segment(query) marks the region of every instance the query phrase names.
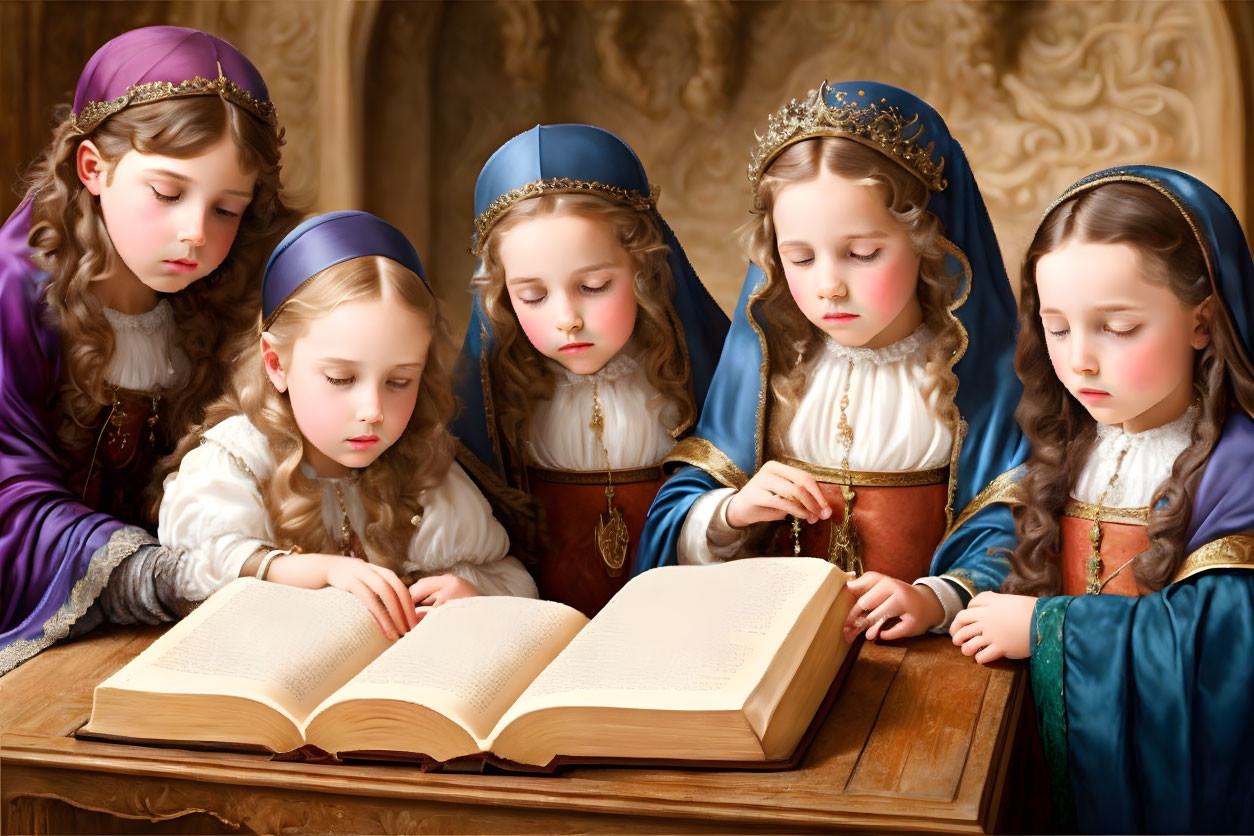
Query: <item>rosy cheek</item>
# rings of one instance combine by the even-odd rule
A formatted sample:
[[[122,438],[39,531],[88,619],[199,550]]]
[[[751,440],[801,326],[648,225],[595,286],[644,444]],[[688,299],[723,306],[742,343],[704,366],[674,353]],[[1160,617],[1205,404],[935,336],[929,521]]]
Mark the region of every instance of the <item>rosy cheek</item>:
[[[145,255],[152,251],[170,243],[163,238],[162,232],[166,224],[162,207],[151,201],[139,201],[137,205],[128,206],[123,209],[124,214],[105,226],[118,251],[134,254]]]
[[[600,334],[603,340],[617,344],[621,347],[630,337],[634,330],[637,312],[637,302],[629,285],[625,292],[618,291],[590,306],[588,324],[595,334]]]
[[[913,264],[908,259],[898,259],[885,264],[882,268],[866,275],[861,294],[863,303],[869,308],[883,316],[891,318],[897,315],[914,290],[917,283],[917,269],[912,270]]]
[[[1176,382],[1171,379],[1181,374],[1180,362],[1177,358],[1179,353],[1171,351],[1170,347],[1160,342],[1152,342],[1130,346],[1119,354],[1117,369],[1118,379],[1121,384],[1131,390],[1153,391]]]
[[[518,299],[511,299],[519,325],[533,346],[540,350],[544,341],[543,337],[553,330],[553,323],[549,321],[550,317],[545,314],[542,306],[530,306]]]

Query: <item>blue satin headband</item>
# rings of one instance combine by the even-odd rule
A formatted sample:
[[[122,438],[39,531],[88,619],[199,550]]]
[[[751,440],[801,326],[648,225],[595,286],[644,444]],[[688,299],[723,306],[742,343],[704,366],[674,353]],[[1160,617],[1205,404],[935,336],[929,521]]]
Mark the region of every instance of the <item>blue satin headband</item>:
[[[266,266],[262,286],[262,317],[264,330],[287,299],[312,277],[331,266],[357,257],[378,256],[389,258],[413,272],[426,284],[426,277],[418,254],[403,233],[378,217],[362,211],[337,211],[307,219],[290,232],[275,249]]]

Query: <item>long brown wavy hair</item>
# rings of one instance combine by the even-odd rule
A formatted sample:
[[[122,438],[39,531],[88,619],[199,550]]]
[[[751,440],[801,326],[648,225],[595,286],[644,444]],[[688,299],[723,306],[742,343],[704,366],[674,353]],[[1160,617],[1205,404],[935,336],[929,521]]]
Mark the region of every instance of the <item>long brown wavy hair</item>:
[[[674,409],[662,412],[679,416],[673,433],[691,424],[698,410],[692,392],[684,331],[672,303],[674,279],[667,260],[669,251],[653,213],[639,211],[593,194],[556,194],[543,195],[517,202],[491,229],[484,245],[482,267],[472,282],[495,334],[489,361],[491,391],[507,470],[514,485],[525,484],[523,446],[529,434],[531,417],[537,402],[553,396],[555,380],[544,359],[521,330],[505,284],[505,272],[499,256],[501,235],[525,220],[547,216],[573,215],[607,222],[634,265],[634,293],[639,310],[631,341],[638,351],[649,382]]]
[[[189,376],[178,389],[165,393],[158,427],[169,445],[202,417],[205,405],[222,391],[222,382],[260,303],[260,277],[265,258],[282,235],[299,219],[280,198],[280,152],[283,130],[270,127],[246,111],[215,96],[195,96],[131,106],[111,116],[86,136],[76,134],[68,106],[62,107],[52,141],[27,172],[27,195],[32,203],[32,228],[29,238],[37,264],[50,274],[43,293],[48,317],[61,336],[63,365],[57,408],[61,441],[71,454],[94,442],[92,429],[111,400],[104,376],[115,350],[114,334],[90,285],[120,264],[97,202],[80,181],[75,167],[80,142],[90,138],[111,167],[129,150],[178,158],[197,157],[228,135],[237,148],[241,167],[258,173],[252,201],[241,218],[235,241],[225,261],[210,275],[167,297],[172,307],[178,343],[189,361]]]
[[[779,155],[764,172],[758,189],[761,208],[753,210],[754,216],[740,231],[742,246],[749,258],[766,273],[766,284],[758,294],[760,310],[770,326],[765,329],[770,369],[771,410],[768,425],[768,455],[778,455],[786,449],[787,432],[809,374],[820,355],[826,335],[805,317],[790,293],[778,251],[772,209],[781,190],[790,184],[814,180],[824,171],[852,180],[873,180],[881,191],[890,214],[905,227],[921,262],[916,292],[927,324],[934,335],[927,349],[925,398],[938,394],[934,402],[938,418],[952,427],[960,418],[953,400],[959,382],[951,370],[963,340],[962,326],[950,312],[962,277],[947,270],[942,242],[944,224],[926,208],[931,193],[921,180],[880,152],[845,137],[819,137],[796,142]]]
[[[421,512],[423,493],[444,481],[453,460],[454,442],[446,427],[456,408],[451,382],[454,348],[448,324],[433,294],[416,274],[386,257],[364,256],[336,264],[315,275],[284,302],[266,333],[284,368],[290,363],[293,344],[307,332],[311,324],[344,303],[379,300],[401,305],[423,317],[433,332],[413,414],[400,438],[359,474],[357,483],[368,520],[363,538],[393,570],[400,573],[414,529],[412,518]],[[336,552],[336,546],[329,540],[323,518],[321,487],[301,470],[305,445],[286,393],[278,393],[265,373],[257,321],[252,344],[243,354],[224,395],[206,408],[204,421],[184,437],[162,468],[163,473],[176,468],[188,451],[199,445],[205,431],[231,416],[243,414],[263,434],[276,462],[275,468],[259,487],[280,546],[306,552]]]
[[[1153,187],[1137,183],[1111,182],[1091,188],[1058,205],[1042,222],[1025,256],[1019,305],[1020,333],[1015,355],[1016,370],[1025,388],[1015,415],[1032,449],[1021,485],[1023,502],[1013,510],[1019,543],[1012,556],[1012,572],[1002,587],[1007,592],[1040,596],[1058,593],[1061,588],[1059,519],[1096,440],[1096,422],[1064,386],[1053,371],[1039,308],[1036,268],[1040,258],[1070,242],[1129,245],[1139,255],[1145,280],[1166,285],[1183,304],[1196,307],[1214,294],[1209,254],[1203,251],[1181,209]],[[1208,347],[1195,351],[1193,382],[1200,399],[1200,415],[1189,445],[1174,462],[1171,473],[1153,495],[1148,531],[1151,546],[1132,563],[1136,578],[1141,587],[1156,591],[1171,581],[1183,559],[1193,499],[1205,465],[1219,439],[1230,405],[1234,400],[1247,410],[1254,408],[1254,376],[1240,359],[1235,332],[1221,304],[1212,307],[1209,323],[1210,339]]]

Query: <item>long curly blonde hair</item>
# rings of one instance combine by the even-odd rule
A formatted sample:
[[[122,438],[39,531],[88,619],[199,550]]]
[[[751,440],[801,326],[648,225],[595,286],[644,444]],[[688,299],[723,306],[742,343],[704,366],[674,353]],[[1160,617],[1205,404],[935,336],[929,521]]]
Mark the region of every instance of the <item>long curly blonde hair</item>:
[[[283,303],[266,333],[284,368],[290,363],[294,342],[307,333],[311,323],[345,303],[379,300],[401,305],[425,318],[433,333],[413,413],[401,437],[356,477],[368,521],[363,538],[393,570],[400,572],[414,528],[411,519],[422,511],[422,494],[443,482],[453,461],[454,443],[446,427],[456,408],[450,379],[454,349],[447,322],[433,294],[417,275],[389,258],[366,255],[342,262],[319,272]],[[287,395],[276,391],[265,372],[258,330],[231,378],[227,393],[207,407],[203,423],[193,428],[165,464],[164,472],[175,468],[189,450],[197,446],[206,430],[232,416],[242,414],[264,435],[277,466],[259,487],[280,546],[306,552],[336,552],[336,546],[329,540],[323,518],[321,488],[301,471],[305,446]]]
[[[179,345],[189,361],[189,376],[177,390],[165,393],[159,428],[169,446],[202,417],[205,405],[222,391],[222,382],[259,305],[261,271],[269,251],[298,219],[280,198],[280,151],[284,133],[216,96],[197,96],[131,106],[109,117],[87,136],[76,134],[68,106],[62,107],[52,141],[27,172],[27,195],[32,204],[32,227],[29,237],[36,263],[50,275],[43,292],[50,322],[60,333],[64,360],[57,407],[62,441],[70,453],[94,441],[92,429],[110,400],[104,376],[115,350],[114,334],[90,285],[116,268],[118,260],[97,201],[78,179],[76,153],[82,141],[90,138],[111,167],[129,151],[180,158],[197,157],[229,135],[238,150],[241,167],[258,173],[253,198],[242,217],[231,251],[215,272],[170,297]]]
[[[820,354],[825,335],[806,318],[791,295],[777,249],[772,209],[780,191],[790,184],[814,180],[824,171],[855,181],[872,180],[879,186],[891,215],[906,228],[920,260],[917,293],[926,323],[934,335],[927,349],[925,398],[939,395],[934,401],[938,419],[952,425],[960,418],[953,400],[959,383],[951,368],[962,341],[962,327],[950,312],[962,277],[947,270],[941,220],[926,209],[930,194],[924,183],[886,156],[856,141],[839,137],[818,137],[794,143],[776,158],[762,176],[758,192],[762,209],[754,209],[754,216],[741,230],[741,243],[748,257],[766,273],[766,284],[758,294],[760,309],[768,324],[765,329],[770,366],[770,395],[772,400],[768,431],[769,454],[778,455],[786,449],[787,432],[808,376]]]
[[[594,194],[557,194],[541,195],[518,202],[491,228],[484,245],[482,267],[471,283],[492,326],[494,342],[489,359],[491,389],[507,472],[514,486],[524,484],[525,463],[521,452],[529,433],[531,417],[537,402],[553,396],[555,379],[541,355],[522,332],[505,285],[505,271],[499,255],[501,235],[525,220],[548,216],[573,215],[607,222],[634,265],[634,294],[639,309],[631,343],[638,349],[648,380],[672,409],[659,410],[663,415],[676,417],[673,433],[693,422],[697,409],[691,385],[684,330],[673,305],[674,279],[667,259],[669,251],[653,213],[618,204]]]

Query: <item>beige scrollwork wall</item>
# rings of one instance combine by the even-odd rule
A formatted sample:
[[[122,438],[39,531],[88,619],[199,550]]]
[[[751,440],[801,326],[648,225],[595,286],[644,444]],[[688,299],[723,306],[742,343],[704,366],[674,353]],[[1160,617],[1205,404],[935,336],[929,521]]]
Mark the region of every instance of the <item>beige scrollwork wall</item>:
[[[1070,182],[1093,170],[1119,163],[1149,162],[1184,168],[1211,183],[1243,214],[1246,200],[1245,110],[1236,35],[1220,2],[955,3],[951,2],[649,3],[550,3],[509,1],[492,5],[446,3],[435,36],[432,72],[430,194],[409,196],[414,210],[392,203],[391,211],[423,213],[430,232],[426,257],[445,298],[464,319],[473,182],[481,164],[502,141],[537,122],[588,121],[612,130],[633,145],[662,193],[660,206],[700,274],[725,308],[733,305],[745,268],[733,232],[747,217],[749,194],[745,171],[754,136],[770,112],[824,80],[870,78],[909,88],[936,106],[966,148],[993,217],[1012,274],[1045,205]],[[406,127],[385,120],[373,136],[402,142]],[[380,24],[409,12],[389,3],[380,9]]]
[[[264,73],[288,132],[284,171],[290,191],[311,209],[366,208],[396,222],[413,238],[456,327],[468,317],[473,183],[482,163],[505,139],[539,122],[590,121],[617,133],[635,148],[662,194],[660,207],[704,280],[725,308],[734,301],[746,265],[733,238],[750,205],[745,170],[755,130],[788,98],[802,95],[823,79],[871,78],[909,88],[937,107],[967,149],[1012,272],[1043,207],[1067,184],[1089,171],[1121,162],[1149,162],[1184,168],[1217,187],[1244,219],[1250,194],[1245,139],[1251,96],[1242,83],[1254,37],[1254,11],[1241,3],[1042,0],[1035,2],[651,2],[378,2],[374,0],[63,2],[0,2],[0,98],[13,120],[0,120],[0,160],[6,173],[17,171],[46,142],[50,105],[69,98],[78,70],[96,46],[128,27],[164,22],[200,27],[235,42]],[[7,178],[1,208],[17,205]]]

